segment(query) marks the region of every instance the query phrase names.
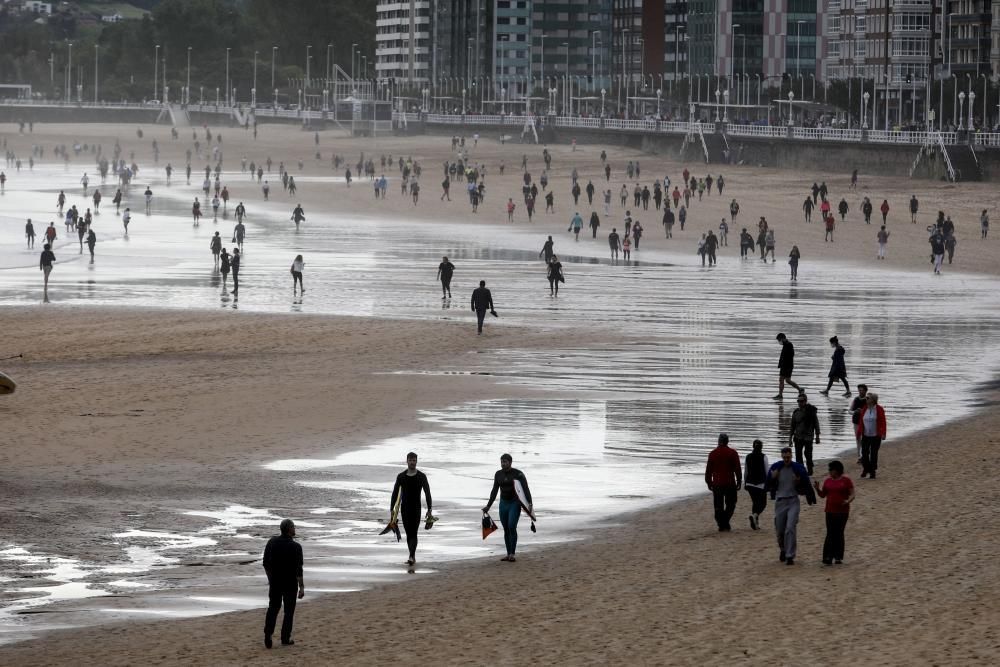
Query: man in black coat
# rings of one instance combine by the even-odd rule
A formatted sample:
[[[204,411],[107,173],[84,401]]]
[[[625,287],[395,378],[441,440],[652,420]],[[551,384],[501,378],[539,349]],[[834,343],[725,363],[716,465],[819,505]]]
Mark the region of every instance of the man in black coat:
[[[776,335],[776,339],[782,346],[782,350],[779,359],[778,367],[779,369],[779,391],[774,400],[783,400],[783,390],[786,383],[800,392],[802,391],[800,387],[790,379],[794,368],[794,347],[783,332]]]
[[[303,563],[303,554],[301,545],[294,541],[295,533],[295,524],[289,519],[284,519],[280,524],[280,535],[269,539],[263,555],[263,566],[267,575],[269,586],[269,605],[266,613],[264,633],[264,644],[269,650],[272,646],[272,636],[280,609],[284,604],[284,615],[281,630],[281,644],[290,645],[294,643],[291,637],[296,600],[304,598]]]
[[[486,313],[489,312],[496,316],[490,290],[486,288],[486,282],[481,280],[478,288],[473,291],[471,299],[471,308],[477,315],[477,320],[478,334],[482,334],[483,325]]]

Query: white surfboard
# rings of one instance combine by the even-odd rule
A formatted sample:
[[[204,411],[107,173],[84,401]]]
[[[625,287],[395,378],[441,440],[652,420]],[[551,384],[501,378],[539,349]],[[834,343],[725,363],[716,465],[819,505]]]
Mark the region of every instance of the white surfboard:
[[[0,372],[0,395],[12,394],[16,389],[17,384],[14,380],[4,373]]]
[[[514,479],[514,488],[516,495],[523,510],[531,519],[533,521],[537,520],[534,514],[529,508],[529,503],[520,480]]]

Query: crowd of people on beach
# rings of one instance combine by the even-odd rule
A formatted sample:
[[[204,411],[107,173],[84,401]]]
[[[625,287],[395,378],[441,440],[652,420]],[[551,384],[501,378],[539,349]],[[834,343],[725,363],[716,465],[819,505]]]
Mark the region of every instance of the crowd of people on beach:
[[[813,446],[820,443],[821,430],[817,408],[811,404],[804,389],[792,380],[794,368],[794,346],[783,332],[775,337],[782,347],[778,362],[779,392],[774,398],[781,401],[785,384],[797,389],[796,407],[790,419],[787,444],[780,448],[780,460],[772,464],[764,452],[764,443],[758,439],[753,440],[752,451],[741,460],[725,432],[719,435],[717,447],[708,455],[705,472],[705,482],[713,497],[714,516],[719,532],[729,532],[738,501],[738,491],[745,487],[752,503],[748,518],[751,530],[759,530],[769,495],[774,504],[774,524],[781,562],[792,566],[797,556],[797,532],[802,496],[810,506],[816,503],[816,495],[826,499],[825,511],[827,532],[821,559],[824,565],[842,564],[845,551],[845,530],[855,492],[853,481],[845,473],[845,466],[839,459],[828,462],[829,476],[821,483],[812,479],[814,474]],[[858,393],[848,408],[854,429],[861,477],[875,480],[879,466],[879,452],[887,434],[886,415],[877,395],[862,383],[857,385]],[[828,340],[833,352],[827,387],[820,394],[828,395],[835,382],[842,382],[845,388],[844,397],[852,397],[845,361],[846,350],[835,335]]]

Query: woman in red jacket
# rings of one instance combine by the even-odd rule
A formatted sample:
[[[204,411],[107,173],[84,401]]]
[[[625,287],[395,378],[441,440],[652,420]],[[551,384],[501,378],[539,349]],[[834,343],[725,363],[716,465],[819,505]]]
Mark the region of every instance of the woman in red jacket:
[[[887,220],[887,215],[890,209],[888,202],[884,199],[880,209],[883,219],[883,224],[885,224]]]
[[[878,463],[878,455],[881,444],[886,436],[886,419],[883,407],[878,404],[878,395],[870,391],[866,396],[866,405],[861,409],[859,421],[856,426],[856,435],[860,438],[861,450],[861,462],[863,467],[862,478],[869,477],[875,480]]]

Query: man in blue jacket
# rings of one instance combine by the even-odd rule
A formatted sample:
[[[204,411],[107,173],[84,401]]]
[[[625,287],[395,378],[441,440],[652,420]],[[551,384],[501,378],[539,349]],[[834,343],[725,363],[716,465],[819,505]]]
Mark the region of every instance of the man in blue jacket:
[[[774,515],[775,527],[780,553],[779,560],[787,565],[793,565],[796,552],[797,527],[800,511],[799,495],[805,495],[808,504],[812,505],[816,503],[816,499],[807,470],[803,465],[792,460],[792,450],[789,446],[781,449],[781,460],[770,467],[768,475],[768,487],[775,504]]]

